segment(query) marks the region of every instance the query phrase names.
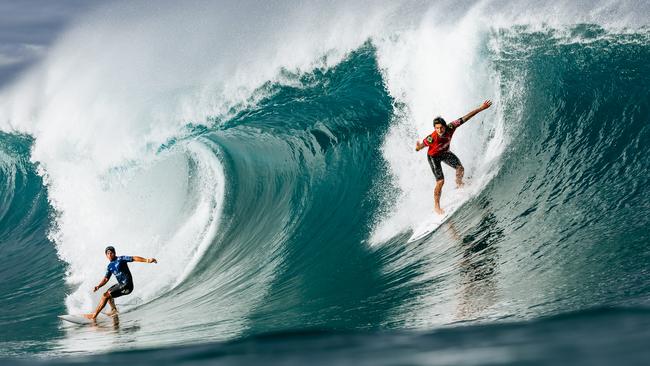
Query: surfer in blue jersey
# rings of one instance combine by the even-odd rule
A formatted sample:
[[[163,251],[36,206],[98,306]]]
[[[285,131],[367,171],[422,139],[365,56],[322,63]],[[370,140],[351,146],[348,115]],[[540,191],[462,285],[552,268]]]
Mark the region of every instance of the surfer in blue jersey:
[[[471,111],[464,116],[447,124],[442,117],[436,117],[433,121],[433,125],[436,130],[421,141],[417,141],[415,150],[419,151],[425,147],[428,147],[427,158],[432,171],[436,180],[436,185],[434,191],[434,210],[438,215],[443,215],[444,213],[440,206],[440,200],[442,188],[444,184],[444,175],[442,169],[441,162],[443,162],[456,170],[456,182],[458,187],[463,187],[464,168],[458,157],[449,150],[452,137],[456,129],[480,112],[489,108],[492,104],[491,100],[486,100],[477,108]]]
[[[127,264],[129,262],[157,263],[156,258],[145,258],[137,256],[116,256],[116,252],[114,246],[109,246],[105,248],[105,254],[110,263],[108,264],[106,274],[99,284],[95,286],[93,292],[95,292],[109,281],[110,277],[114,274],[118,283],[112,286],[104,293],[96,310],[94,313],[84,315],[89,319],[95,319],[108,302],[112,310],[110,316],[118,313],[113,299],[117,297],[130,294],[133,290],[133,281],[132,276]]]

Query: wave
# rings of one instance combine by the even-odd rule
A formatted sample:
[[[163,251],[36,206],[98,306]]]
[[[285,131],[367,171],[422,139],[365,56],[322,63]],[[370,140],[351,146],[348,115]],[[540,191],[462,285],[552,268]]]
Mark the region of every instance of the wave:
[[[143,347],[233,339],[273,331],[316,327],[334,330],[404,328],[426,329],[460,322],[531,318],[600,306],[644,303],[646,219],[637,213],[648,209],[645,154],[648,144],[648,29],[637,26],[644,21],[623,5],[598,3],[577,17],[566,3],[537,17],[532,10],[493,15],[494,2],[478,2],[456,11],[443,2],[435,4],[334,4],[313,8],[281,4],[260,8],[256,5],[166,4],[155,10],[141,4],[110,5],[64,35],[42,64],[1,95],[0,118],[8,132],[1,135],[3,184],[0,229],[14,256],[4,256],[1,268],[19,266],[5,289],[0,307],[17,309],[45,290],[58,297],[0,318],[2,325],[16,331],[2,336],[17,353],[33,351],[28,323],[48,342],[34,352],[95,352],[108,346]],[[422,239],[408,243],[411,231],[432,208],[433,178],[422,154],[413,152],[413,143],[431,130],[431,117],[439,114],[451,119],[461,115],[488,97],[496,104],[456,133],[452,147],[472,177],[471,195],[446,223]],[[54,320],[56,313],[90,311],[99,296],[90,291],[104,274],[103,248],[110,243],[122,254],[157,257],[159,265],[132,265],[136,290],[116,302],[123,311],[118,329],[107,335],[62,326]],[[614,9],[621,16],[609,25],[601,17]],[[16,263],[42,252],[30,267]],[[445,187],[443,205],[454,195],[454,187]],[[19,276],[35,285],[25,291]]]

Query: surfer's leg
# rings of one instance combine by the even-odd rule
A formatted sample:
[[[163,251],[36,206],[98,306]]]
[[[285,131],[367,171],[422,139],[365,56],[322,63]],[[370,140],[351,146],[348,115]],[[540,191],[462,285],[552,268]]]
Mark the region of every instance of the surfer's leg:
[[[111,296],[108,301],[109,304],[111,308],[111,315],[117,314],[118,312],[116,307],[115,304],[113,297]]]
[[[122,291],[124,288],[124,286],[119,284],[119,283],[112,286],[103,294],[99,304],[94,314],[87,314],[86,317],[90,319],[95,319],[98,315],[103,309],[108,302],[115,313],[117,310],[114,303],[114,298],[122,295]]]
[[[441,209],[440,204],[440,200],[442,188],[444,184],[444,179],[442,179],[436,181],[436,185],[434,191],[434,210],[436,213],[441,215],[444,214],[444,210]]]
[[[460,166],[456,167],[456,180],[457,188],[460,188],[464,186],[463,178],[464,174],[464,168],[462,165],[458,165]]]
[[[93,314],[88,314],[85,316],[89,319],[96,319],[96,318],[101,311],[102,311],[109,299],[111,299],[110,291],[106,291],[102,296],[102,297],[98,306]]]
[[[108,301],[111,306],[112,312],[108,315],[116,315],[118,312],[114,302],[114,299],[121,296],[130,294],[133,290],[133,284],[116,284],[109,289],[110,296]]]
[[[442,157],[442,161],[456,170],[456,182],[458,189],[464,185],[463,181],[464,173],[464,168],[458,157],[454,154],[450,152],[445,152]]]
[[[444,212],[440,206],[440,200],[442,188],[444,184],[444,176],[440,162],[440,160],[436,157],[428,156],[428,161],[434,175],[436,179],[436,186],[434,190],[434,211],[439,214],[444,214]]]

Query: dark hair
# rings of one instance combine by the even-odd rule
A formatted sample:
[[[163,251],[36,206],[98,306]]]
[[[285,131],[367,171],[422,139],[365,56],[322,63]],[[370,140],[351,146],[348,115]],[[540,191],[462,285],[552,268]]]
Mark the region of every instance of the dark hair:
[[[107,246],[105,249],[105,254],[109,251],[113,252],[114,255],[116,252],[114,247],[112,246]]]
[[[437,124],[441,124],[446,127],[446,122],[442,117],[438,116],[439,117],[434,118],[433,123],[434,127]]]

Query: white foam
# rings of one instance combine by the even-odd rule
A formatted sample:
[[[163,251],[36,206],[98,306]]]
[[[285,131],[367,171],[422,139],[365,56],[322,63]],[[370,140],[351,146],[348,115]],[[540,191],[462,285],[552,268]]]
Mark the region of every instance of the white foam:
[[[415,152],[415,143],[433,131],[432,121],[435,116],[441,115],[449,122],[462,116],[479,105],[484,99],[493,99],[496,103],[490,110],[482,112],[464,125],[455,133],[451,149],[461,160],[466,169],[466,176],[472,176],[471,193],[479,192],[490,174],[494,157],[501,149],[502,141],[487,136],[502,136],[501,127],[495,116],[498,109],[499,93],[488,64],[481,56],[487,27],[481,22],[476,20],[476,13],[471,11],[455,23],[439,25],[434,12],[425,15],[416,29],[402,32],[399,36],[377,41],[379,62],[384,72],[387,87],[393,97],[404,106],[404,113],[397,115],[382,148],[383,155],[389,165],[390,173],[400,192],[396,202],[376,227],[371,238],[371,243],[380,243],[407,229],[414,229],[430,216],[433,206],[434,179],[426,160],[426,149]],[[453,170],[445,167],[446,180],[441,201],[443,208],[450,205],[451,190],[455,186]],[[460,206],[455,201],[453,207]],[[462,196],[470,198],[473,194]]]

